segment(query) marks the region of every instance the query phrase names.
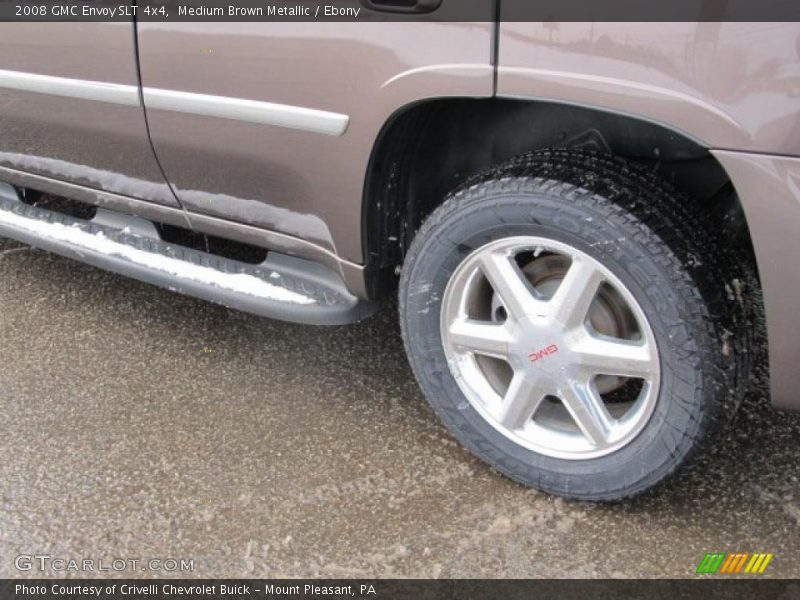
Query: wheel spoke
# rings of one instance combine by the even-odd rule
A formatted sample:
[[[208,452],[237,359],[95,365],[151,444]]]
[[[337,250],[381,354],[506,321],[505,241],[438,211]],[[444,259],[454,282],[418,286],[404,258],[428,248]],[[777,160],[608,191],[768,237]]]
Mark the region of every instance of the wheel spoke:
[[[516,372],[497,412],[496,417],[502,424],[512,430],[521,429],[530,420],[547,393],[543,387],[537,385],[535,381],[521,372]]]
[[[499,296],[507,312],[514,318],[519,318],[524,315],[534,312],[543,308],[543,303],[534,297],[531,288],[524,275],[511,257],[506,254],[495,252],[491,252],[482,257],[480,263],[482,271],[495,291]]]
[[[449,334],[450,342],[463,350],[485,355],[503,358],[508,356],[508,345],[510,338],[509,334],[505,326],[501,324],[486,323],[467,319],[458,319],[449,327]]]
[[[650,379],[657,370],[657,365],[648,345],[612,339],[601,339],[588,334],[584,339],[576,344],[573,349],[578,357],[584,370],[592,375],[614,375],[628,377]]]
[[[598,393],[588,385],[582,384],[573,384],[565,387],[561,393],[561,400],[584,435],[594,446],[601,447],[606,445],[610,437],[614,422]]]
[[[582,325],[585,321],[592,303],[604,278],[603,273],[588,261],[575,257],[567,273],[550,302],[550,316],[570,328]]]

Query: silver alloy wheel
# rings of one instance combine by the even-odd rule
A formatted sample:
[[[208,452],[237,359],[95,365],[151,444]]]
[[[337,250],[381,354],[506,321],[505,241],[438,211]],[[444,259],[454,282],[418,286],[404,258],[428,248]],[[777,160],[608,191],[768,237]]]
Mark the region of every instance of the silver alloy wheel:
[[[499,432],[520,445],[547,456],[574,460],[595,458],[613,453],[633,440],[646,425],[656,405],[659,389],[660,367],[657,347],[650,325],[635,298],[609,269],[587,254],[564,243],[540,237],[525,236],[501,239],[477,249],[459,265],[449,282],[442,302],[441,335],[450,371],[470,404]]]

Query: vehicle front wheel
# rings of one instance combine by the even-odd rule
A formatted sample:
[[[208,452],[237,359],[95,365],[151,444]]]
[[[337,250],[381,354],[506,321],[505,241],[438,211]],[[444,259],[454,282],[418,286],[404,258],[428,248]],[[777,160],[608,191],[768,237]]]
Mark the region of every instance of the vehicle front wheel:
[[[719,314],[723,312],[712,261],[704,261],[711,243],[666,183],[619,160],[585,153],[545,152],[517,159],[455,192],[428,218],[414,240],[404,264],[400,288],[401,326],[411,365],[427,399],[453,435],[489,465],[521,483],[566,497],[588,500],[614,500],[637,495],[671,475],[695,453],[726,409],[731,367]]]

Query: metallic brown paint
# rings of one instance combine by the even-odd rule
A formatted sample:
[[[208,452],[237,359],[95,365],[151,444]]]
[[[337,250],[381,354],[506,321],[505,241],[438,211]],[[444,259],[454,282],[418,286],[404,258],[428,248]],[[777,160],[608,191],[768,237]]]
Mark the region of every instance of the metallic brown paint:
[[[595,107],[648,119],[685,133],[708,147],[780,154],[800,155],[800,55],[800,23],[502,23],[500,39],[500,63],[498,71],[498,95],[555,101]]]
[[[164,179],[150,147],[142,108],[0,88],[0,179],[63,194],[108,207],[309,258],[337,268],[355,294],[365,295],[361,223],[364,182],[375,140],[391,116],[403,108],[431,98],[500,96],[577,105],[612,111],[663,124],[707,146],[729,174],[744,206],[763,284],[769,331],[773,401],[779,406],[800,409],[800,372],[795,367],[800,336],[800,274],[795,265],[800,249],[800,157],[800,117],[800,25],[796,23],[501,23],[496,41],[494,23],[139,23],[138,39],[143,86],[284,104],[341,113],[351,118],[346,132],[338,137],[254,123],[150,109],[147,114],[152,141],[168,177],[188,213],[183,211]],[[0,70],[139,86],[132,24],[122,23],[0,24]],[[525,0],[503,0],[506,7]],[[495,69],[495,40],[500,57]]]
[[[179,206],[165,181],[152,152],[141,107],[124,106],[84,99],[55,96],[0,88],[0,165],[115,193],[170,206]],[[132,23],[75,22],[71,23],[0,23],[0,69],[72,79],[138,86]]]
[[[185,209],[298,236],[335,252],[347,261],[362,262],[361,207],[365,175],[373,145],[386,120],[401,107],[427,98],[450,96],[492,96],[494,71],[490,61],[493,25],[489,23],[140,23],[138,31],[143,86],[289,104],[351,115],[351,122],[344,136],[332,137],[299,131],[148,109],[151,134],[159,157]]]

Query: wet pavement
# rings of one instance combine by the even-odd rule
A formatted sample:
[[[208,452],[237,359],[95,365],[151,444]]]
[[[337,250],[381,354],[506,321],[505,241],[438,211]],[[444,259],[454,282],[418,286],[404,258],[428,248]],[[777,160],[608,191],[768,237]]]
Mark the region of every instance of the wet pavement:
[[[107,574],[122,576],[278,577],[283,576],[370,577],[691,577],[706,552],[774,552],[767,576],[800,577],[800,416],[771,410],[764,400],[753,400],[740,411],[726,440],[692,469],[652,495],[621,505],[572,504],[522,487],[489,470],[459,447],[437,422],[417,388],[405,359],[392,304],[387,304],[375,317],[355,326],[325,329],[280,323],[227,310],[0,240],[0,577],[55,575],[63,572],[18,571],[13,564],[19,554],[96,560],[194,559],[193,574],[135,569]]]

